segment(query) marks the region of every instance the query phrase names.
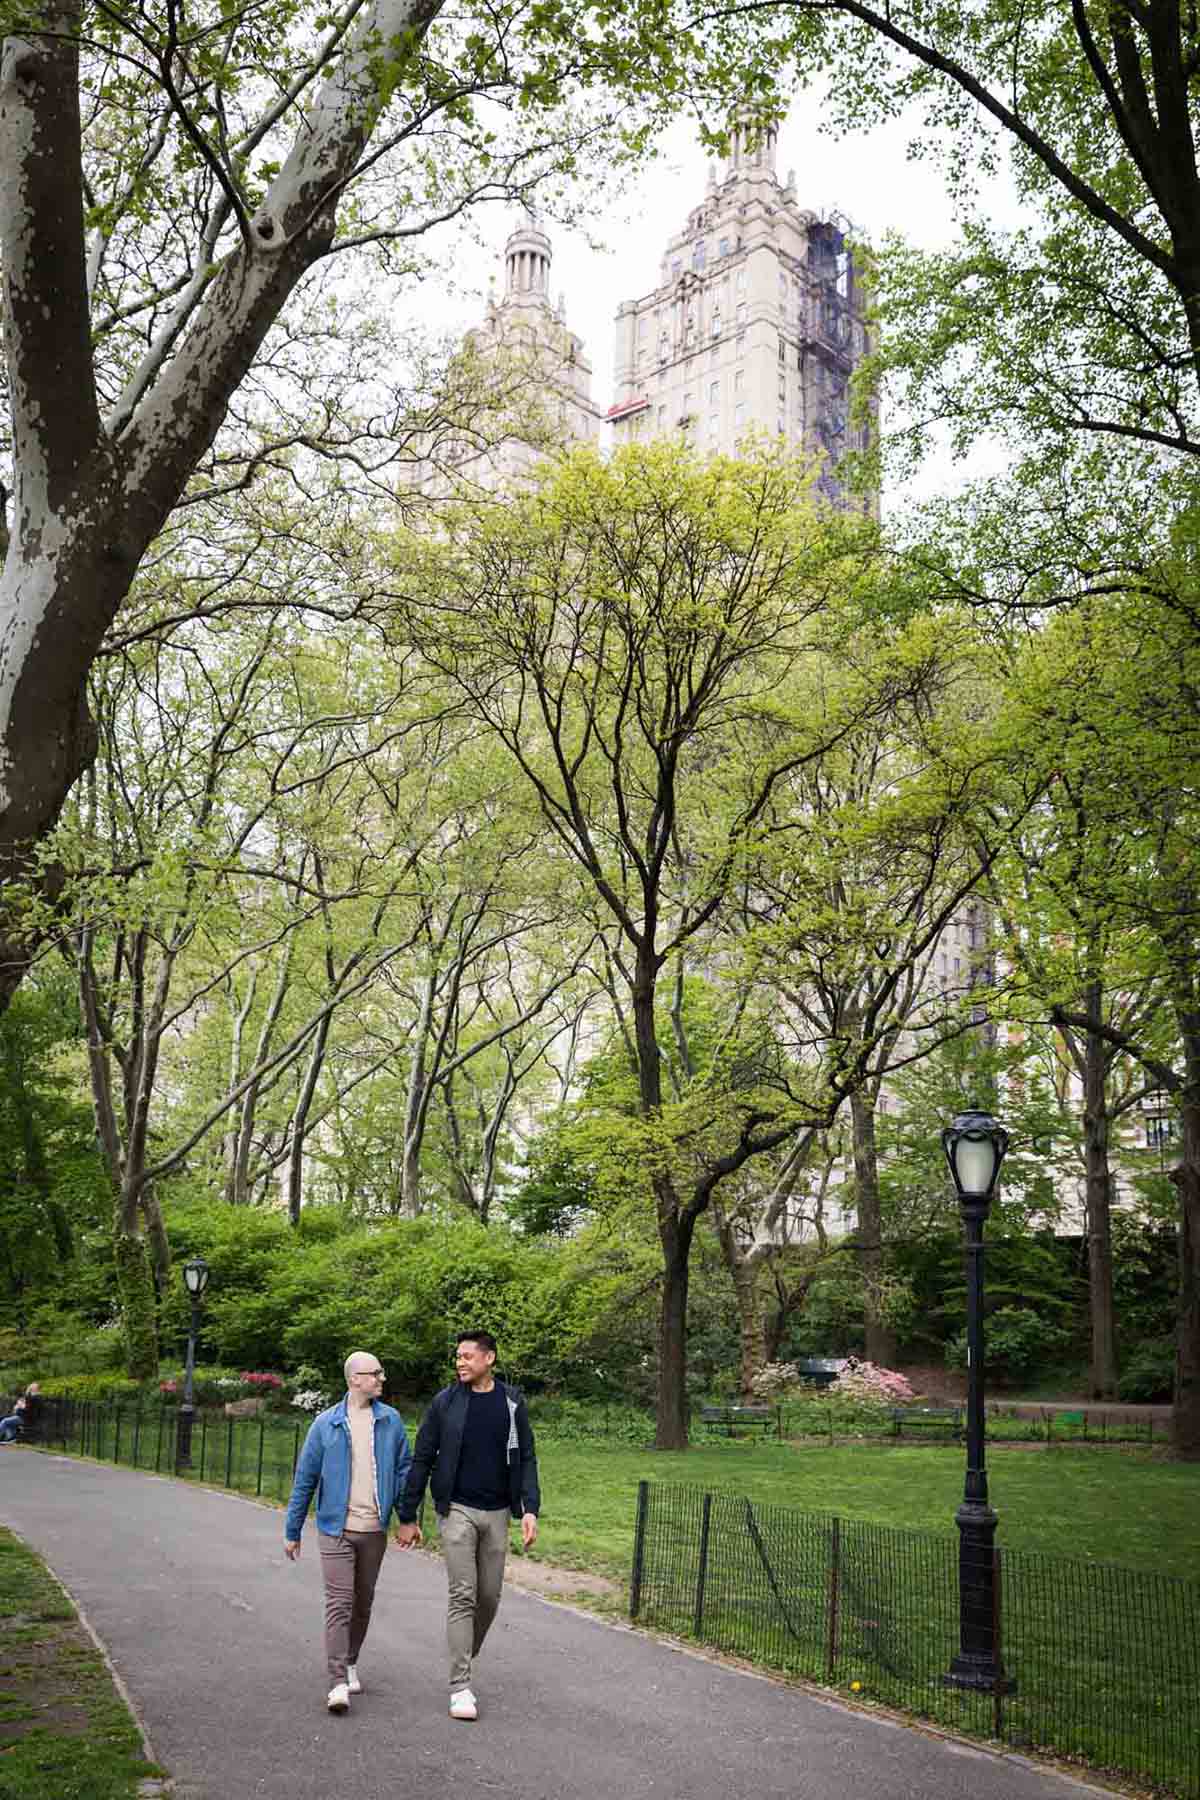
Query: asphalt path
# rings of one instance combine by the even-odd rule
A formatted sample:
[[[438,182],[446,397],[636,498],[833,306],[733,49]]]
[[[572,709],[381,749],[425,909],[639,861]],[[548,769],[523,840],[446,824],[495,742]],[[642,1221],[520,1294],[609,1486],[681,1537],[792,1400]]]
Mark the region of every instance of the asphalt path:
[[[608,1800],[1057,1800],[1077,1800],[1101,1790],[1048,1770],[839,1705],[778,1681],[745,1673],[509,1587],[476,1671],[481,1717],[473,1724],[448,1719],[444,1647],[444,1575],[440,1559],[388,1548],[360,1670],[366,1690],[344,1718],[326,1712],[319,1561],[311,1519],[297,1565],[282,1556],[282,1512],[221,1492],[47,1453],[0,1449],[0,1519],[45,1557],[108,1650],[180,1800]],[[553,1495],[543,1534],[553,1542]]]

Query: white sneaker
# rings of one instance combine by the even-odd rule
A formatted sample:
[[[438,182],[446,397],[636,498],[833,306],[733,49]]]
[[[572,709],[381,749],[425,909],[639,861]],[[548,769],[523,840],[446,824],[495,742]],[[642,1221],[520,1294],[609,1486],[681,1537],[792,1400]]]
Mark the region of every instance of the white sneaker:
[[[336,1713],[343,1713],[348,1711],[349,1707],[350,1691],[347,1683],[336,1683],[329,1691],[327,1701],[328,1711]]]
[[[450,1696],[449,1710],[450,1716],[455,1719],[471,1721],[478,1719],[477,1699],[468,1687],[457,1691]]]
[[[347,1680],[346,1684],[348,1692],[351,1696],[359,1694],[363,1691],[356,1665],[347,1663]]]

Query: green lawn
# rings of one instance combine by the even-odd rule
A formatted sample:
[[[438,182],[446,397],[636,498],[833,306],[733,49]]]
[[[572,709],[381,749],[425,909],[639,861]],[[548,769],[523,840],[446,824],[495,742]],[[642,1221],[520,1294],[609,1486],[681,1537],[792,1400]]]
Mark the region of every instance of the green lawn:
[[[706,1446],[677,1455],[595,1442],[562,1442],[544,1433],[538,1441],[545,1522],[535,1553],[545,1560],[629,1576],[637,1485],[641,1479],[709,1488],[768,1502],[904,1528],[954,1533],[953,1514],[962,1493],[964,1453],[957,1447],[797,1447],[767,1443]],[[1109,1561],[1200,1580],[1200,1466],[1174,1464],[1119,1450],[1076,1451],[1057,1449],[991,1449],[988,1474],[992,1502],[1000,1516],[999,1542],[1012,1548]]]
[[[0,1529],[0,1798],[7,1800],[129,1800],[147,1777],[162,1773],[144,1760],[139,1732],[90,1637],[81,1629],[71,1605],[38,1558],[8,1532]]]

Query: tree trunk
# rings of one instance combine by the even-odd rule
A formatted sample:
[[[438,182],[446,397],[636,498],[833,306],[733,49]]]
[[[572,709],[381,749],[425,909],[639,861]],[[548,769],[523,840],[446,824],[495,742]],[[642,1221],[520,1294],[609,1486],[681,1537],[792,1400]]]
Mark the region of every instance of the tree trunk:
[[[850,1096],[857,1213],[858,1265],[863,1284],[864,1302],[864,1343],[866,1359],[879,1366],[891,1367],[896,1353],[894,1334],[883,1318],[881,1311],[883,1266],[882,1225],[879,1191],[874,1108],[869,1098],[857,1089]]]
[[[299,1225],[303,1193],[304,1149],[310,1111],[325,1058],[332,1014],[327,1014],[320,1023],[292,1119],[287,1182],[288,1211],[289,1223],[293,1226]]]
[[[136,1380],[153,1379],[158,1373],[158,1357],[154,1284],[145,1241],[138,1233],[124,1230],[119,1207],[114,1228],[114,1256],[118,1294],[121,1306],[127,1375]]]
[[[673,1196],[669,1214],[660,1198],[660,1239],[663,1257],[663,1278],[659,1322],[655,1449],[663,1450],[685,1450],[689,1443],[686,1380],[686,1340],[690,1250],[693,1228],[691,1221],[678,1219]]]
[[[715,1196],[712,1203],[714,1226],[726,1268],[732,1282],[739,1323],[740,1362],[739,1371],[739,1391],[745,1400],[754,1399],[754,1380],[767,1361],[765,1320],[758,1279],[760,1257],[752,1250],[747,1252],[738,1241],[732,1222]]]
[[[170,1274],[172,1260],[169,1241],[156,1190],[153,1183],[147,1183],[140,1193],[140,1204],[146,1229],[146,1237],[151,1256],[156,1291],[161,1295],[165,1293]]]
[[[1182,1159],[1171,1175],[1179,1195],[1179,1285],[1177,1305],[1175,1391],[1172,1418],[1172,1451],[1177,1460],[1200,1462],[1200,1019],[1184,1016],[1185,1085],[1181,1095]]]
[[[1107,1043],[1095,1033],[1088,1032],[1084,1043],[1084,1138],[1091,1350],[1089,1389],[1092,1399],[1114,1399],[1117,1391],[1117,1377],[1110,1212],[1111,1176],[1108,1151],[1110,1128],[1107,1082],[1112,1053]],[[1098,984],[1091,985],[1086,996],[1087,1011],[1099,1016],[1100,994]]]

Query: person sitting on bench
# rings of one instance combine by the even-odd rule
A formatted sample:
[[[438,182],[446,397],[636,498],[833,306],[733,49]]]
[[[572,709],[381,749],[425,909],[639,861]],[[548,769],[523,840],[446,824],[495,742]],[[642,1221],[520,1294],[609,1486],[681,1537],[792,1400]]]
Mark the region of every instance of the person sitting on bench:
[[[0,1420],[0,1443],[11,1442],[31,1428],[35,1423],[42,1407],[39,1383],[35,1381],[30,1383],[24,1392],[15,1403],[13,1412]]]

